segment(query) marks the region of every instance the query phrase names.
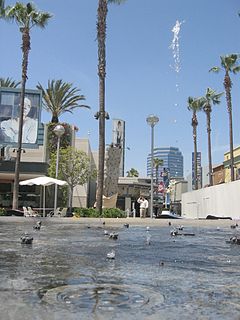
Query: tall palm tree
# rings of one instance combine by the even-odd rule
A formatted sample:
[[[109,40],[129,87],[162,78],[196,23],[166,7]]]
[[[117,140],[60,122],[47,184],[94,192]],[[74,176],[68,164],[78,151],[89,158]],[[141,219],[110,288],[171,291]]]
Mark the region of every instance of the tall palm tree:
[[[43,101],[43,105],[46,110],[52,113],[52,118],[51,123],[59,123],[59,116],[66,112],[72,113],[72,110],[78,107],[90,108],[89,106],[83,105],[78,104],[79,101],[85,100],[84,95],[80,95],[79,92],[80,90],[75,87],[72,87],[72,83],[67,83],[62,80],[48,80],[48,88],[45,90],[39,82],[36,88],[42,91]]]
[[[224,82],[223,82],[225,90],[227,106],[227,109],[229,117],[229,133],[230,153],[230,165],[231,177],[231,181],[234,181],[234,165],[233,144],[233,135],[232,114],[232,103],[231,94],[232,82],[230,77],[230,73],[232,72],[236,73],[239,69],[238,60],[238,54],[232,54],[223,56],[220,57],[221,61],[221,67],[216,66],[210,69],[210,71],[217,72],[217,73],[221,70],[225,70]]]
[[[96,117],[99,121],[99,142],[98,165],[97,193],[96,206],[101,215],[102,211],[103,186],[104,182],[104,172],[105,150],[105,119],[109,118],[105,110],[105,88],[106,66],[106,23],[108,8],[108,3],[113,3],[120,4],[126,0],[98,0],[97,23],[97,29],[98,51],[98,66],[99,88],[99,111],[96,115]]]
[[[1,8],[1,18],[10,21],[15,21],[18,26],[22,36],[22,76],[21,83],[20,104],[19,127],[19,131],[17,147],[17,153],[15,167],[15,178],[13,192],[13,201],[12,208],[17,210],[18,206],[19,180],[20,164],[21,158],[23,125],[24,103],[25,89],[26,85],[29,54],[31,47],[31,43],[30,32],[32,28],[36,26],[42,28],[44,28],[51,17],[50,13],[37,11],[33,3],[28,3],[26,4],[18,2],[13,6],[8,6],[4,8]]]
[[[200,99],[195,98],[191,97],[188,97],[188,110],[192,111],[192,119],[191,124],[193,128],[193,134],[194,152],[194,182],[195,190],[199,189],[198,188],[198,179],[197,160],[197,129],[198,123],[197,116],[197,112],[201,110],[201,106]]]
[[[9,78],[0,78],[0,87],[6,87],[17,88],[20,84],[21,82],[16,81],[11,79],[12,78],[7,77]]]
[[[223,93],[217,93],[212,89],[208,87],[206,90],[205,96],[204,96],[200,98],[201,102],[200,103],[202,108],[206,115],[207,125],[208,145],[208,154],[209,170],[208,175],[209,173],[209,185],[212,186],[213,184],[212,165],[211,145],[211,120],[212,104],[216,105],[220,104],[220,97],[221,97]]]

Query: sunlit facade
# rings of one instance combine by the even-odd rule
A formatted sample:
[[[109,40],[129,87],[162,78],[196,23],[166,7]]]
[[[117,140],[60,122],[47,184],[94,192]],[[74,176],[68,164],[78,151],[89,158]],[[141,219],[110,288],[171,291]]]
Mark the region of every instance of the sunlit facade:
[[[163,160],[163,165],[159,167],[159,178],[161,179],[166,171],[168,172],[168,177],[171,178],[183,178],[183,156],[181,152],[178,148],[174,147],[160,147],[158,148],[154,148],[154,158],[157,158]],[[147,176],[151,176],[151,154],[149,154],[147,158]],[[156,169],[154,167],[154,178],[156,174]]]

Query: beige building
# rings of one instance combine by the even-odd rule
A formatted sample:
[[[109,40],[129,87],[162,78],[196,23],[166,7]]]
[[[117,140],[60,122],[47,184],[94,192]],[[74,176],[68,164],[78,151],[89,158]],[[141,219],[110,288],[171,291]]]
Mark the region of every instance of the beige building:
[[[240,179],[240,145],[233,150],[234,162],[234,172],[235,180],[236,180]],[[226,152],[224,155],[224,162],[223,162],[225,174],[225,182],[230,182],[231,180],[230,162],[230,152]]]
[[[40,176],[47,175],[48,163],[48,159],[46,147],[46,125],[41,127],[39,134],[41,137],[38,147],[33,149],[27,148],[23,149],[22,151],[20,167],[20,181],[26,180]],[[10,208],[12,205],[12,194],[13,190],[15,166],[16,152],[16,148],[8,146],[1,146],[0,169],[0,207],[5,207]],[[74,188],[73,201],[73,206],[78,207],[83,207],[92,206],[95,200],[96,188],[96,180],[91,180],[83,186],[78,186]],[[41,208],[43,202],[42,195],[42,188],[39,186],[19,186],[19,209],[23,206],[31,206]],[[72,130],[73,134],[72,139],[72,144],[78,150],[84,150],[90,158],[90,162],[91,168],[96,169],[96,153],[92,153],[88,139],[82,139],[75,137],[75,130]],[[51,195],[54,190],[52,185],[46,188],[47,201],[46,206],[53,209],[53,198]]]
[[[139,197],[141,195],[145,197],[149,200],[150,196],[150,192],[151,182],[150,178],[132,177],[119,177],[118,184],[118,194],[117,207],[123,210],[131,212],[132,212],[134,208],[137,212],[136,213],[138,216],[139,207],[139,203],[138,205],[137,200]]]
[[[220,184],[225,182],[225,172],[224,165],[222,164],[218,165],[214,167],[213,168],[213,185],[215,185]]]

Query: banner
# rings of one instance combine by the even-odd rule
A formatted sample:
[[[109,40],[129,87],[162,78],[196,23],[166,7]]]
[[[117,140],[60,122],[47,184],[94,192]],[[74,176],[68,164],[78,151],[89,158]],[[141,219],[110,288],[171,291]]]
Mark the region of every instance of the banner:
[[[11,88],[0,88],[0,144],[5,145],[15,145],[18,141],[19,127],[20,105],[20,90]],[[37,144],[38,127],[40,118],[41,92],[36,90],[26,91],[24,102],[23,121],[22,144]]]

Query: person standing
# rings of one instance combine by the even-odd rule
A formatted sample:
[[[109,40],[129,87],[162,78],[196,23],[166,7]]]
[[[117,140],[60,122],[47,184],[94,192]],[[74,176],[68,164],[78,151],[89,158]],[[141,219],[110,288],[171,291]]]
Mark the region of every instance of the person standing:
[[[141,196],[137,201],[140,205],[140,218],[144,218],[146,217],[146,213],[148,208],[148,200]]]

